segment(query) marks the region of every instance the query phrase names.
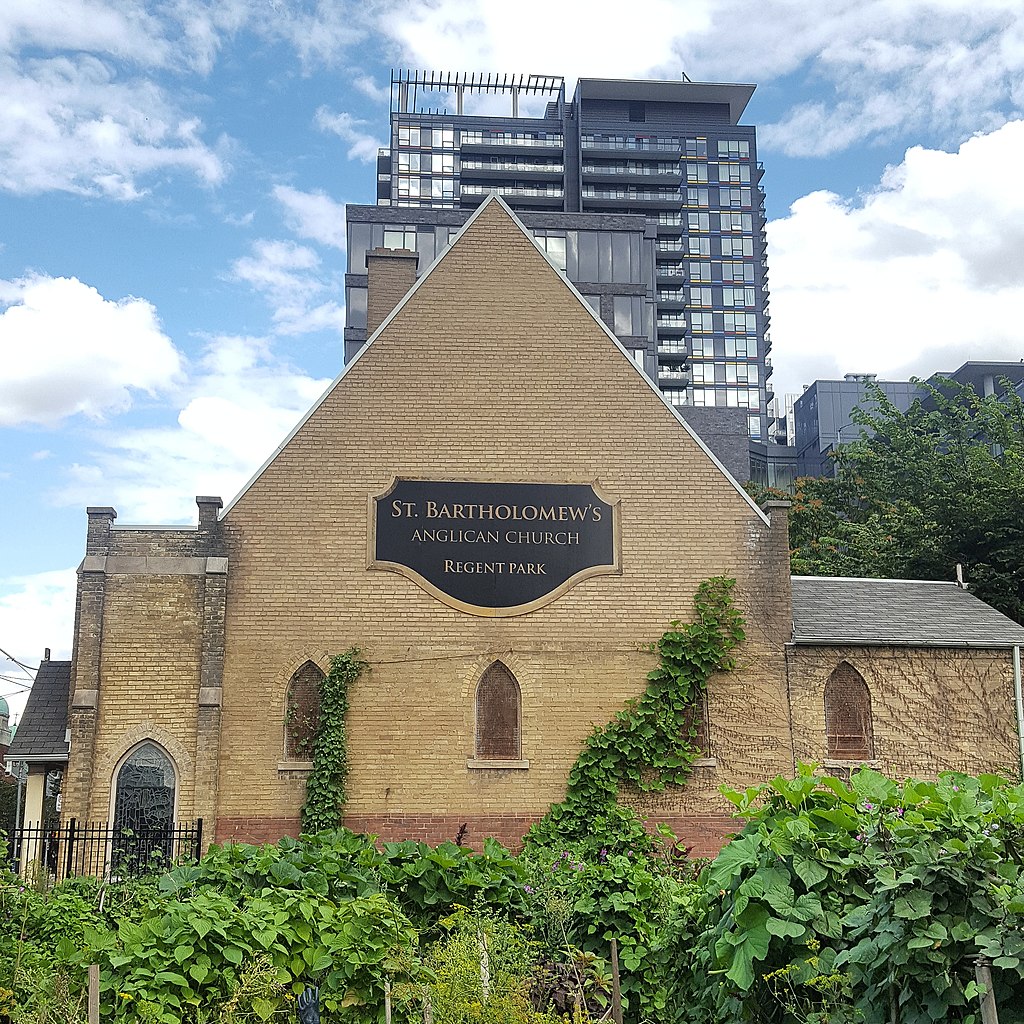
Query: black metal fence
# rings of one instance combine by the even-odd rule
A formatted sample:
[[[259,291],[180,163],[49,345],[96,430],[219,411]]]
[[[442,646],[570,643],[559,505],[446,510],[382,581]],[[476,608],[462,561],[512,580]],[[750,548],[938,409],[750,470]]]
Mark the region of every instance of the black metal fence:
[[[198,859],[202,851],[203,819],[188,823],[176,823],[167,828],[153,829],[115,830],[109,823],[83,822],[71,819],[64,823],[27,825],[13,829],[7,837],[7,859],[12,870],[23,875],[38,873],[57,879],[80,875],[116,878],[133,878],[162,871],[178,862]]]

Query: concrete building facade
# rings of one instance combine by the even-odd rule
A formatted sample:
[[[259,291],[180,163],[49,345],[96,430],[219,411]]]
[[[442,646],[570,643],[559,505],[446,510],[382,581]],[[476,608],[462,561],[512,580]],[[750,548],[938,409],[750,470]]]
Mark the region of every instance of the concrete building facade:
[[[514,211],[539,219],[533,231],[547,252],[587,298],[598,295],[600,285],[631,283],[629,240],[599,236],[605,218],[643,217],[654,256],[654,287],[645,291],[616,289],[614,304],[601,312],[623,342],[653,333],[657,348],[646,368],[674,406],[741,410],[742,432],[761,445],[767,441],[767,407],[772,398],[764,200],[754,127],[739,123],[755,86],[713,83],[580,79],[570,99],[562,77],[398,71],[392,74],[390,141],[377,164],[377,217],[397,240],[399,232],[421,233],[424,224],[448,225],[441,211],[472,210],[490,195],[500,195]],[[346,348],[349,352],[365,339],[360,291],[364,245],[350,237]],[[467,106],[480,96],[503,96],[510,109],[501,115],[467,112]],[[349,217],[362,223],[360,208],[349,207]],[[527,115],[526,105],[541,102],[543,110]]]

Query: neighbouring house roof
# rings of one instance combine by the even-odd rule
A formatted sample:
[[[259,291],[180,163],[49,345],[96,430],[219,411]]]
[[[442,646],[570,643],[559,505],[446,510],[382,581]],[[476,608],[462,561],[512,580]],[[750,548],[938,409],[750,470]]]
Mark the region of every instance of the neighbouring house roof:
[[[8,760],[27,761],[67,761],[69,745],[66,741],[68,699],[71,674],[71,661],[51,661],[41,663],[7,756]]]
[[[950,647],[1008,647],[1024,643],[1024,628],[953,582],[854,578],[793,576],[792,580],[794,625],[793,642],[797,644],[891,644]]]

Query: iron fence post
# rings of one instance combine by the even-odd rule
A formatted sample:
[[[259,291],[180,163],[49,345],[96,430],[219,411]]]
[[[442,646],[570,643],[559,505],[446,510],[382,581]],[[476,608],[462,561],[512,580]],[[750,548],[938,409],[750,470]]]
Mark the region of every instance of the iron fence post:
[[[77,822],[75,818],[69,819],[67,827],[65,865],[64,877],[70,877],[73,872],[73,867],[74,861],[73,857],[76,834],[76,830]]]

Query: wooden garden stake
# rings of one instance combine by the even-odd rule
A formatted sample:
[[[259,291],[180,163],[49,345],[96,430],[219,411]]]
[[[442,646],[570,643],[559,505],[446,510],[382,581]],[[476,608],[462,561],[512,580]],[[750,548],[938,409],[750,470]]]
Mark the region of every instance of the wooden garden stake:
[[[478,940],[480,948],[480,975],[481,981],[482,1001],[486,1002],[489,997],[490,978],[489,977],[489,957],[487,947],[486,936],[481,930],[478,934]]]
[[[389,979],[385,979],[384,986],[384,998],[385,1024],[392,1024],[391,984]]]
[[[615,1024],[623,1024],[619,967],[617,939],[613,937],[610,941],[611,947],[612,981],[612,1016]]]
[[[99,991],[100,969],[98,964],[91,964],[88,969],[88,1018],[89,1024],[99,1024]]]
[[[984,990],[979,996],[981,1007],[982,1024],[998,1024],[998,1013],[993,990],[990,959],[978,955],[975,959],[975,976],[978,986]]]

